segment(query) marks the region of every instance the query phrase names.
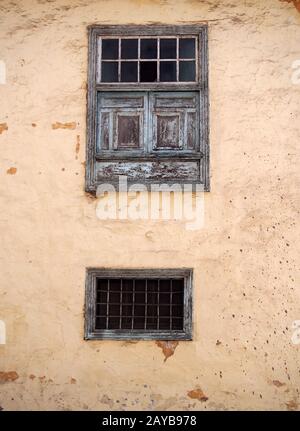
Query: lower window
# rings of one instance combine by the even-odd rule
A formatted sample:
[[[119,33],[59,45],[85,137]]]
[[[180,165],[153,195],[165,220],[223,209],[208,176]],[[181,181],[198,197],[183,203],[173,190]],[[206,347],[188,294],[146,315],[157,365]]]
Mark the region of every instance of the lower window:
[[[192,340],[192,269],[158,269],[136,270],[96,269],[87,269],[85,316],[85,339],[127,339]]]

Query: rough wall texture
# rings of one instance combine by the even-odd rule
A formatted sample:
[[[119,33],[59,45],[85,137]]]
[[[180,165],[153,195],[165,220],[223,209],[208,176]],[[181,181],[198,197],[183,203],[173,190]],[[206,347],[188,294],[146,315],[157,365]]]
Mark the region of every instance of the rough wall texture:
[[[299,229],[296,225],[299,215],[299,104],[300,86],[291,84],[292,63],[299,58],[300,16],[292,2],[273,0],[121,0],[1,0],[0,22],[1,58],[6,64],[7,84],[0,86],[0,165],[1,225],[0,318],[7,327],[7,343],[0,346],[0,409],[247,409],[300,409],[300,346],[291,342],[292,322],[300,318],[299,261]],[[165,23],[187,23],[205,21],[209,22],[211,126],[211,192],[205,195],[205,227],[198,231],[187,231],[180,222],[100,221],[95,216],[96,202],[84,194],[85,127],[87,56],[87,25],[97,23],[161,23],[162,17]],[[153,342],[83,341],[83,313],[85,270],[87,266],[119,267],[194,267],[194,341],[168,346]]]

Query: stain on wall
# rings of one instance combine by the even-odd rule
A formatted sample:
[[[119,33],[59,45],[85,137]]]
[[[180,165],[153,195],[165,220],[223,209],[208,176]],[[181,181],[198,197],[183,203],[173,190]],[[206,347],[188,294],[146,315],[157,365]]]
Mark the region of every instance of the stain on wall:
[[[0,123],[0,134],[4,133],[3,132],[8,130],[8,126],[7,123]]]
[[[202,402],[206,402],[208,399],[208,398],[204,393],[200,387],[197,388],[192,390],[187,393],[188,397],[190,397],[192,399],[196,399]]]
[[[165,363],[169,357],[173,355],[174,355],[175,350],[177,347],[179,343],[178,341],[156,341],[157,346],[161,348],[165,358],[164,361]]]
[[[6,170],[7,174],[11,175],[15,175],[17,171],[17,168],[15,167],[10,167],[7,171]]]
[[[68,129],[72,130],[76,129],[76,122],[68,122],[64,123],[58,122],[56,122],[52,124],[52,129],[56,130],[57,129]]]
[[[19,377],[18,373],[15,371],[7,371],[9,372],[0,371],[0,383],[3,383],[12,382],[18,379]]]
[[[280,0],[283,2],[292,3],[300,13],[300,0]]]

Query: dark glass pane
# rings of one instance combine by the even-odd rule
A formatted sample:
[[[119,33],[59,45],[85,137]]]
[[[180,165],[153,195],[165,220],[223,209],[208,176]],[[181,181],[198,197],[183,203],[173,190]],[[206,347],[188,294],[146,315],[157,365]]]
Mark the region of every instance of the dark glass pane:
[[[118,63],[116,62],[102,62],[102,74],[101,78],[102,82],[118,82]]]
[[[153,59],[157,58],[157,39],[141,39],[141,58],[144,59]]]
[[[137,77],[138,79],[137,72],[137,62],[122,62],[121,65],[121,82],[137,82]]]
[[[121,311],[123,316],[132,316],[132,310],[133,312],[132,307],[133,309],[132,305],[122,305],[122,309]],[[128,302],[124,301],[124,303],[129,303],[129,300]],[[132,302],[131,300],[130,302]]]
[[[183,330],[183,319],[179,318],[180,319],[172,319],[172,330]]]
[[[132,321],[132,319],[131,318],[127,318],[123,317],[121,321],[121,328],[124,329],[131,329]]]
[[[134,308],[134,315],[137,316],[144,316],[145,314],[145,306],[141,305],[135,305]]]
[[[135,295],[135,303],[139,303],[140,304],[145,303],[145,293],[143,292],[136,292]]]
[[[172,282],[172,288],[173,292],[179,292],[183,293],[184,284],[184,280],[182,279],[174,279]]]
[[[105,304],[97,304],[96,309],[96,316],[106,316],[107,312],[107,305]]]
[[[108,321],[108,329],[118,329],[119,327],[119,323],[120,319],[117,317],[110,317]]]
[[[123,279],[122,288],[123,293],[126,292],[132,292],[133,290],[133,280],[131,279]]]
[[[179,65],[179,81],[195,81],[195,62],[193,61],[181,61]]]
[[[177,40],[175,39],[161,39],[160,42],[160,58],[165,59],[176,59],[177,55],[176,54],[176,48]]]
[[[112,316],[119,316],[120,314],[120,306],[118,305],[109,305],[109,315]]]
[[[178,292],[174,292],[176,293],[173,293],[172,298],[172,303],[175,304],[182,304],[183,302],[183,293]]]
[[[96,329],[106,329],[106,318],[96,318]]]
[[[109,289],[110,293],[113,292],[118,292],[120,291],[121,281],[120,279],[112,279],[110,280],[109,281]]]
[[[182,317],[183,315],[183,304],[179,305],[173,305],[172,308],[172,315],[175,317]]]
[[[145,290],[146,280],[142,279],[137,279],[135,282],[135,291],[138,292],[145,292]]]
[[[124,59],[137,59],[138,57],[138,40],[136,39],[122,39],[121,42],[121,58]]]
[[[97,302],[100,303],[106,303],[107,299],[107,292],[99,291],[97,291]]]
[[[157,307],[156,305],[151,306],[149,304],[147,307],[147,316],[152,317],[153,317],[157,316],[158,312]]]
[[[119,303],[120,301],[120,292],[110,292],[110,296],[109,296],[111,304],[112,303]]]
[[[102,39],[102,59],[118,59],[118,52],[119,40],[117,39]]]
[[[145,321],[146,320],[142,317],[138,318],[134,318],[133,330],[134,329],[144,329]]]
[[[149,279],[147,283],[148,289],[147,287],[148,295],[148,303],[152,298],[156,298],[157,295],[152,294],[150,295],[151,292],[157,292],[158,290],[158,280],[154,279]]]
[[[179,58],[195,58],[195,40],[194,38],[192,39],[180,39],[179,42]]]
[[[146,327],[146,329],[157,329],[157,319],[155,318],[147,318]]]
[[[161,62],[160,65],[160,80],[161,82],[165,82],[176,81],[176,62]]]
[[[160,283],[160,292],[170,292],[170,287],[171,285],[170,280],[161,280]]]
[[[163,330],[167,330],[170,329],[170,319],[166,318],[161,318],[159,321],[159,329]]]
[[[170,297],[171,297],[170,293],[160,293],[160,304],[169,304],[170,302]]]
[[[157,62],[149,62],[151,61],[143,62],[144,61],[140,62],[140,81],[143,82],[156,82],[157,80]]]
[[[160,317],[168,317],[170,314],[170,307],[167,305],[160,305],[159,308],[159,313]]]

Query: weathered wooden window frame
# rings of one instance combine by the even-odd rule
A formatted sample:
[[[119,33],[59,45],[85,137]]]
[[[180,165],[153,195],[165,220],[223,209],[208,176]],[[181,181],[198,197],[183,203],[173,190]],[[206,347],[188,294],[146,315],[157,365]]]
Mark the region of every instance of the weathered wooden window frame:
[[[123,340],[129,339],[180,340],[192,340],[192,314],[193,270],[185,268],[181,269],[113,269],[87,268],[86,273],[85,313],[85,340],[102,340],[106,339]],[[96,299],[96,282],[98,277],[107,278],[132,278],[136,279],[141,278],[153,279],[174,278],[184,278],[184,314],[183,318],[184,326],[184,330],[121,330],[117,329],[95,330],[95,317],[96,313],[95,309]]]
[[[86,175],[86,192],[95,193],[99,184],[96,173],[96,162],[104,159],[97,152],[97,93],[102,91],[195,91],[199,93],[200,116],[199,120],[200,132],[199,130],[200,148],[198,156],[183,154],[171,155],[167,153],[157,155],[141,156],[127,153],[122,154],[122,161],[126,161],[169,160],[174,161],[191,160],[199,162],[199,181],[185,181],[178,179],[176,183],[194,182],[203,185],[204,191],[210,191],[209,166],[209,109],[208,86],[208,28],[206,24],[180,26],[162,25],[127,25],[121,26],[109,25],[105,26],[93,25],[89,27],[88,72],[87,117]],[[145,36],[175,36],[198,36],[198,47],[196,71],[197,81],[193,83],[176,82],[162,83],[97,83],[97,41],[100,36],[132,37]],[[143,183],[147,186],[158,181],[144,179]],[[164,179],[162,183],[169,183]]]

